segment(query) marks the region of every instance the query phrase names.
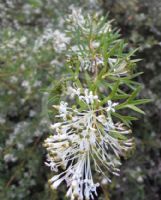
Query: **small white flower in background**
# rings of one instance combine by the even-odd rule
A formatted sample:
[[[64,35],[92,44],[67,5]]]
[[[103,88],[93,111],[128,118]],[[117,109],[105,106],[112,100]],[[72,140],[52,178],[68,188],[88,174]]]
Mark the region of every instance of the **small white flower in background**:
[[[143,175],[142,177],[141,175],[137,177],[137,182],[139,183],[143,183],[144,181]]]
[[[19,150],[23,150],[24,148],[24,144],[20,143],[17,143],[17,147]]]
[[[58,53],[62,53],[61,52],[66,50],[67,46],[70,42],[70,38],[66,36],[66,34],[59,31],[60,30],[55,30],[53,33],[53,46],[54,50]]]
[[[27,88],[31,87],[30,86],[30,85],[29,81],[25,80],[21,83],[22,87]]]
[[[34,136],[38,137],[42,136],[43,132],[39,130],[37,130],[34,132]]]
[[[69,21],[71,23],[73,24],[71,25],[83,27],[85,23],[85,20],[83,15],[82,14],[82,9],[81,8],[77,8],[72,5],[68,8],[72,10],[72,12],[68,17],[67,21]]]
[[[76,45],[72,46],[71,45],[71,49],[73,52],[77,52],[79,55],[79,47]]]
[[[34,51],[36,51],[40,48],[47,42],[51,39],[53,38],[53,32],[52,28],[49,28],[47,27],[44,32],[43,35],[36,40],[34,48]]]
[[[53,46],[54,50],[58,53],[62,53],[61,52],[66,50],[67,46],[70,42],[71,39],[70,38],[66,36],[66,34],[59,30],[55,30],[55,31],[51,28],[46,28],[43,35],[37,40],[36,41],[34,49],[34,51],[36,51],[40,48],[50,40],[54,41],[53,42]]]
[[[62,63],[56,59],[53,59],[50,63],[51,65],[55,67],[55,66],[60,67],[62,66]]]
[[[77,198],[81,200],[86,199],[93,199],[97,194],[97,188],[100,184],[94,182],[91,167],[91,161],[94,165],[95,171],[101,173],[106,180],[106,183],[111,182],[109,175],[110,173],[119,177],[119,167],[121,164],[119,160],[120,155],[124,155],[126,151],[132,148],[133,144],[132,140],[125,137],[130,131],[121,123],[114,123],[109,112],[115,112],[114,107],[118,104],[108,100],[107,107],[94,108],[94,103],[99,101],[98,96],[93,94],[89,89],[71,88],[69,89],[73,91],[73,97],[77,98],[82,101],[87,105],[86,111],[79,112],[77,108],[68,107],[68,103],[64,102],[60,102],[60,105],[52,106],[57,109],[59,113],[57,116],[60,120],[56,123],[51,125],[51,129],[55,131],[50,137],[46,139],[44,145],[47,149],[48,153],[47,158],[46,165],[50,167],[52,171],[58,172],[58,168],[62,168],[64,171],[59,174],[52,177],[49,181],[51,187],[55,189],[64,181],[65,181],[68,187],[67,196],[73,200]],[[120,135],[120,137],[115,137],[116,133]],[[119,138],[124,137],[124,142]]]
[[[17,161],[17,157],[13,156],[15,155],[8,153],[10,154],[5,154],[4,159],[4,160],[6,163],[11,162],[13,162]]]
[[[10,0],[6,0],[7,5],[13,8],[14,8],[13,2]]]
[[[11,76],[10,78],[10,82],[13,83],[13,84],[18,82],[18,78],[15,76]]]
[[[5,117],[1,116],[0,117],[0,122],[1,126],[3,123],[4,125],[6,121]]]
[[[22,45],[26,45],[27,43],[27,38],[24,36],[22,37],[21,38],[19,41]]]
[[[25,64],[22,63],[20,66],[21,71],[22,70],[25,70],[26,69]]]
[[[91,45],[92,45],[93,48],[98,48],[100,46],[100,42],[96,41],[92,41]]]
[[[36,115],[36,111],[34,110],[30,110],[29,115],[30,117],[34,117]]]
[[[25,88],[26,89],[26,93],[29,93],[27,94],[31,93],[31,86],[29,81],[25,80],[21,83],[21,86]]]
[[[42,85],[42,81],[36,80],[33,85],[35,87],[40,87]]]

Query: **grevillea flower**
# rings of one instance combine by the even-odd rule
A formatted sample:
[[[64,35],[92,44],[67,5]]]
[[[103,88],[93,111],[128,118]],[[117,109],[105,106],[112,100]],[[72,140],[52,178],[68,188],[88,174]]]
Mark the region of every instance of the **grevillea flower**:
[[[80,71],[85,71],[85,70],[93,72],[95,72],[96,65],[97,66],[103,66],[104,64],[103,58],[101,57],[95,57],[95,58],[94,60],[87,57],[78,56],[78,60],[80,61]]]
[[[71,15],[68,16],[67,21],[71,23],[72,26],[69,27],[73,30],[76,28],[81,28],[84,34],[89,34],[91,31],[91,16],[89,15],[87,16],[88,22],[87,21],[83,15],[82,13],[82,9],[81,8],[71,7],[72,12]],[[100,24],[98,25],[97,23],[93,23],[93,28],[92,32],[100,35],[106,33],[111,32],[111,22],[109,21],[105,23],[104,21],[103,25],[102,22],[103,22],[104,18],[103,17],[99,17],[99,20]],[[98,17],[98,13],[96,13],[96,17]],[[102,26],[100,25],[102,24]],[[99,30],[98,28],[99,26]]]
[[[119,166],[121,165],[120,156],[123,156],[125,152],[132,148],[133,144],[133,140],[128,138],[128,134],[132,131],[125,127],[125,125],[119,122],[114,122],[112,118],[112,112],[115,112],[115,108],[118,104],[109,100],[104,106],[100,106],[100,101],[97,95],[87,89],[72,88],[69,90],[73,91],[72,96],[79,101],[83,103],[88,107],[84,110],[79,110],[79,108],[73,107],[75,108],[69,107],[67,102],[60,102],[60,105],[54,105],[53,107],[58,110],[59,114],[55,116],[58,120],[58,122],[50,126],[54,133],[50,137],[46,139],[45,143],[48,153],[46,165],[50,167],[52,171],[58,172],[61,168],[64,171],[59,174],[54,176],[49,180],[51,187],[56,189],[60,184],[61,182],[65,181],[68,187],[67,196],[71,198],[71,200],[77,199],[81,200],[86,199],[94,199],[94,196],[97,196],[97,188],[100,184],[96,181],[95,183],[92,173],[93,170],[105,177],[108,182],[111,182],[110,174],[119,175]]]

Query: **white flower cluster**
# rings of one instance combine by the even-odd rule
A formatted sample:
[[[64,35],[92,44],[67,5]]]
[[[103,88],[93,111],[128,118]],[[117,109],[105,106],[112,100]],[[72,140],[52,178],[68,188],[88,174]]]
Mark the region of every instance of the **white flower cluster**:
[[[69,22],[73,25],[69,27],[71,28],[70,29],[74,30],[74,29],[79,27],[85,34],[89,34],[91,30],[91,25],[92,19],[90,15],[87,16],[88,20],[88,22],[86,21],[84,16],[82,14],[82,10],[81,8],[77,8],[72,6],[71,8],[72,12],[68,17],[67,20]],[[93,29],[93,33],[98,34],[98,35],[106,33],[111,32],[111,23],[109,22],[104,23],[104,26],[102,26],[99,27],[101,29],[98,29],[98,26],[97,24],[93,24]],[[102,17],[99,18],[101,24],[103,20],[103,19],[103,17]],[[98,13],[95,14],[98,15]]]
[[[93,60],[88,58],[89,57],[84,58],[80,56],[79,55],[78,59],[80,62],[80,70],[82,71],[87,70],[92,72],[96,72],[95,71],[98,66],[103,66],[104,62],[102,57],[97,57],[94,59]]]
[[[50,40],[54,41],[53,42],[53,46],[54,50],[58,53],[62,53],[61,52],[66,50],[67,46],[70,42],[70,38],[66,36],[67,35],[59,30],[55,30],[54,32],[51,28],[47,28],[42,36],[37,40],[36,41],[34,51],[38,50],[40,48],[46,43]]]
[[[125,152],[131,148],[133,144],[132,139],[128,139],[126,135],[130,133],[130,130],[126,129],[124,125],[120,122],[114,123],[111,116],[111,112],[115,112],[115,107],[119,104],[108,101],[106,107],[98,106],[95,108],[95,104],[99,105],[100,102],[98,96],[93,94],[93,92],[87,89],[77,88],[70,88],[73,96],[87,105],[87,109],[85,111],[81,111],[77,108],[69,107],[67,102],[60,102],[60,105],[53,106],[58,110],[59,114],[55,117],[59,119],[57,123],[51,125],[51,129],[55,132],[50,137],[46,139],[44,144],[47,149],[48,153],[46,165],[56,172],[61,168],[65,171],[55,176],[49,180],[51,187],[56,189],[61,182],[65,181],[68,187],[67,196],[71,198],[71,200],[77,199],[81,200],[86,199],[93,199],[97,194],[96,190],[99,184],[94,182],[92,174],[91,162],[96,172],[100,173],[106,178],[107,182],[111,182],[109,174],[119,175],[120,155],[124,155]],[[119,133],[119,137],[115,136]],[[121,139],[122,136],[124,140]]]
[[[35,51],[42,47],[43,45],[51,39],[53,38],[53,30],[50,28],[46,28],[42,36],[41,36],[36,40],[34,50]]]
[[[54,50],[58,53],[62,53],[61,52],[66,50],[67,46],[70,42],[70,38],[66,36],[66,34],[59,31],[60,30],[55,30],[53,34],[53,46]]]
[[[80,71],[86,71],[86,70],[90,72],[94,73],[96,69],[100,66],[102,67],[103,66],[107,63],[108,63],[110,68],[109,69],[109,73],[110,73],[115,76],[119,76],[118,77],[127,75],[129,71],[127,67],[127,63],[124,59],[123,61],[115,58],[107,58],[109,59],[105,62],[102,56],[96,56],[95,58],[91,58],[91,60],[88,56],[84,57],[81,55],[79,55],[79,50],[80,49],[74,50],[76,49],[71,49],[74,51],[78,51],[77,53],[78,55],[78,59],[80,63]]]
[[[83,28],[85,24],[85,19],[83,15],[82,14],[82,9],[81,8],[77,8],[73,6],[72,6],[69,8],[73,11],[72,12],[68,17],[67,21],[73,24],[74,24],[74,26],[78,27],[82,27]]]
[[[9,153],[4,155],[4,160],[6,163],[11,162],[16,162],[17,161],[17,157],[16,157],[12,154]]]

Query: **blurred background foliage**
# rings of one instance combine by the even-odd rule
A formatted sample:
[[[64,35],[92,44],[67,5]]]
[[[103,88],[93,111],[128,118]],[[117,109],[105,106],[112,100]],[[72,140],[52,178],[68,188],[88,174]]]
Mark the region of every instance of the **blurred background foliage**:
[[[65,186],[60,187],[58,191],[51,191],[48,186],[47,179],[52,176],[50,170],[44,165],[45,157],[45,150],[42,145],[44,139],[49,134],[48,125],[47,104],[48,96],[47,89],[54,88],[54,83],[59,80],[63,71],[63,59],[66,59],[54,51],[51,38],[48,37],[50,31],[55,30],[64,31],[65,24],[64,20],[71,7],[80,7],[86,12],[101,12],[105,15],[109,14],[109,18],[114,20],[113,25],[119,27],[123,38],[128,41],[129,47],[134,48],[140,47],[135,57],[143,59],[138,64],[138,70],[145,73],[137,80],[145,86],[140,96],[153,99],[153,102],[143,107],[147,115],[133,124],[133,131],[136,138],[136,150],[132,158],[124,161],[120,178],[114,178],[113,183],[104,188],[109,190],[110,199],[115,200],[159,200],[161,196],[161,107],[161,0],[155,0],[81,0],[77,1],[71,0],[1,0],[0,5],[0,111],[0,200],[26,200],[30,199],[35,200],[61,200],[65,199]],[[41,48],[34,48],[37,42],[43,41]],[[100,190],[100,200],[105,198]]]

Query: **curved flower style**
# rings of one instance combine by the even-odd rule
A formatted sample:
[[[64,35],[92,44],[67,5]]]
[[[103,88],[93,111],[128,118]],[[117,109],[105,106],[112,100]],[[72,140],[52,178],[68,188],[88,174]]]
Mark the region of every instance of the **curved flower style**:
[[[128,139],[127,135],[131,132],[129,129],[125,128],[124,124],[119,122],[115,123],[112,118],[111,113],[115,111],[115,107],[119,104],[108,101],[105,107],[99,106],[100,98],[87,89],[79,89],[71,88],[75,97],[89,108],[84,111],[79,111],[79,109],[69,107],[67,102],[60,102],[60,105],[54,106],[60,113],[56,116],[60,121],[50,126],[54,131],[53,135],[46,139],[45,143],[48,153],[48,158],[46,164],[52,170],[57,172],[61,167],[64,171],[49,180],[51,187],[56,189],[62,181],[66,182],[68,187],[67,196],[73,200],[76,198],[81,200],[86,199],[94,199],[94,197],[97,193],[96,189],[100,184],[94,182],[92,175],[91,162],[96,171],[104,176],[108,182],[111,182],[109,175],[109,173],[113,174],[117,176],[119,175],[120,156],[123,156],[125,152],[132,148],[133,144],[132,139]]]

